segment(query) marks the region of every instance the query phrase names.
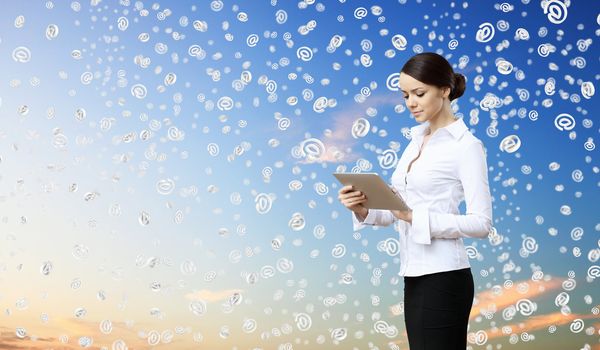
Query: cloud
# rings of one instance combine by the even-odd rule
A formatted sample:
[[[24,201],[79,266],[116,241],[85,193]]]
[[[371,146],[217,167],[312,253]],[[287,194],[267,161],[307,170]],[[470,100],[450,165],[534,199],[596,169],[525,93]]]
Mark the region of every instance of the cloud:
[[[185,297],[190,300],[203,300],[209,302],[216,302],[222,300],[228,299],[230,297],[235,293],[240,293],[244,290],[234,289],[218,291],[214,291],[203,289],[204,290],[197,291],[190,293],[186,294]]]
[[[29,349],[33,350],[44,349],[66,349],[64,350],[76,349],[76,347],[61,343],[57,338],[37,336],[35,333],[28,332],[24,339],[17,337],[15,330],[5,327],[0,327],[0,349]]]
[[[470,318],[471,320],[480,315],[490,311],[499,311],[508,306],[516,304],[519,300],[524,299],[532,300],[543,296],[553,291],[559,290],[562,286],[564,279],[554,278],[552,280],[534,282],[530,280],[515,282],[510,290],[502,288],[498,290],[493,288],[480,293],[475,297],[476,305],[473,306]],[[569,324],[577,319],[596,319],[597,315],[589,314],[585,315],[579,314],[564,315],[560,312],[542,314],[528,317],[518,322],[512,324],[508,324],[485,330],[489,339],[509,336],[501,331],[503,327],[510,327],[515,332],[532,332],[554,326],[558,327]],[[529,286],[525,289],[520,289],[519,286],[525,283]]]
[[[510,289],[502,288],[498,289],[494,288],[481,292],[476,295],[470,316],[470,320],[488,311],[500,310],[507,306],[514,304],[521,299],[532,299],[548,293],[561,287],[563,279],[554,278],[549,281],[540,281],[534,282],[530,280],[515,282]],[[519,286],[525,283],[529,286],[525,291],[521,291]]]
[[[508,289],[504,288],[492,288],[475,294],[474,303],[471,310],[470,318],[471,320],[490,311],[500,310],[508,306],[516,303],[522,299],[531,299],[539,297],[554,290],[559,289],[562,285],[563,279],[555,278],[549,281],[540,281],[534,282],[530,280],[515,282],[512,287]],[[398,316],[403,314],[403,302],[390,307],[391,316]],[[524,291],[520,290],[519,285],[523,285],[524,283],[528,284],[528,288]]]
[[[21,325],[27,330],[25,338],[20,338],[16,336],[15,329],[4,327],[0,327],[0,349],[20,349],[45,350],[50,349],[61,350],[82,349],[78,342],[79,338],[85,336],[89,337],[94,340],[91,349],[97,349],[101,346],[106,346],[110,347],[117,339],[123,339],[130,349],[138,348],[143,348],[147,345],[147,341],[138,337],[137,332],[132,328],[127,326],[122,322],[112,322],[112,331],[108,334],[104,334],[100,332],[99,325],[100,321],[94,321],[70,318],[57,318],[42,327],[37,323],[31,326]],[[49,333],[55,335],[65,334],[68,338],[66,343],[61,341],[59,337],[47,336]]]
[[[499,311],[508,306],[513,305],[522,299],[531,299],[539,298],[551,292],[561,288],[564,279],[554,278],[552,280],[535,282],[530,280],[526,280],[514,283],[512,287],[508,289],[502,288],[492,288],[478,293],[475,298],[475,304],[472,309],[470,317],[471,323],[470,334],[477,332],[477,323],[473,323],[473,319],[489,310]],[[574,320],[579,319],[583,320],[592,319],[596,321],[599,316],[592,314],[576,314],[564,315],[560,312],[542,314],[528,317],[523,320],[510,324],[502,325],[484,330],[487,334],[488,340],[510,336],[502,332],[502,327],[510,327],[513,333],[529,332],[529,333],[547,328],[551,326],[559,327],[571,324]],[[403,302],[390,306],[390,317],[402,316],[403,312]],[[596,329],[600,329],[600,323],[596,323],[592,326]],[[397,344],[402,344],[404,338],[395,342]],[[592,349],[595,350],[600,350],[600,344]],[[519,288],[526,283],[529,288]],[[403,335],[406,336],[405,330]]]
[[[388,105],[395,105],[401,102],[401,100],[398,93],[391,93],[383,95],[372,95],[363,103],[354,102],[346,107],[331,113],[332,125],[328,134],[321,139],[325,147],[325,150],[320,157],[316,158],[311,161],[304,159],[300,163],[319,163],[326,162],[333,163],[353,161],[360,158],[360,154],[353,150],[349,152],[352,148],[360,139],[352,137],[352,127],[356,119],[365,116],[366,109],[370,107],[376,108]],[[343,156],[341,159],[336,156],[340,151]]]
[[[508,326],[512,329],[513,332],[521,332],[525,331],[530,333],[541,329],[545,329],[551,326],[559,327],[568,324],[577,319],[583,320],[592,318],[596,319],[597,315],[587,314],[588,315],[576,314],[564,315],[560,312],[556,312],[554,313],[532,316],[524,320],[517,323],[507,325],[493,329],[488,329],[485,331],[488,335],[488,340],[496,338],[509,336],[501,332],[501,328]]]

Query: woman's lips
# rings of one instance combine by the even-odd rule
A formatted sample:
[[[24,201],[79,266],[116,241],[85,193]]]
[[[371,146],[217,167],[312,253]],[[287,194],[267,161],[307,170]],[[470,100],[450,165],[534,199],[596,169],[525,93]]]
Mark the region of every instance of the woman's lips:
[[[421,113],[424,111],[413,111],[413,115],[416,115]]]

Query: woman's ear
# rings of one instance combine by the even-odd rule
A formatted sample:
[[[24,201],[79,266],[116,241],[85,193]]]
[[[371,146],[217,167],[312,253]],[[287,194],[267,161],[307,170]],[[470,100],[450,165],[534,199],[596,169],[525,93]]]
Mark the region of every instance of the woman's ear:
[[[441,88],[442,92],[442,97],[444,98],[448,98],[450,94],[451,90],[451,88],[449,87],[443,87]]]

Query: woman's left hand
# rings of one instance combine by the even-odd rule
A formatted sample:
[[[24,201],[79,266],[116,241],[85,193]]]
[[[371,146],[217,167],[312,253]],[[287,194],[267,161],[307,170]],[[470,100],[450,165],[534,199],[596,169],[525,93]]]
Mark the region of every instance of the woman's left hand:
[[[390,210],[397,219],[403,220],[409,223],[412,223],[412,210],[408,209],[410,210],[403,211],[397,210]],[[399,196],[401,195],[398,192],[394,187],[390,185],[390,187],[395,194]]]
[[[405,211],[395,210],[391,210],[391,211],[396,218],[407,222],[410,223],[412,223],[412,210]]]

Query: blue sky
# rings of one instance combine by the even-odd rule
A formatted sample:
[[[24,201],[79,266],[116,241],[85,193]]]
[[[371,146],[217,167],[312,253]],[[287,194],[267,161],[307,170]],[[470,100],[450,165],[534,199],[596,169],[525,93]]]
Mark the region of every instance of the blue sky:
[[[481,256],[470,261],[476,281],[476,312],[472,314],[470,346],[521,349],[598,346],[597,280],[585,277],[597,267],[598,234],[598,151],[584,145],[597,141],[598,96],[582,97],[581,82],[598,85],[598,4],[571,1],[564,21],[554,24],[538,2],[513,1],[506,12],[493,2],[372,1],[289,2],[273,1],[235,3],[224,1],[61,3],[7,3],[0,18],[1,96],[0,113],[0,236],[8,243],[0,245],[0,305],[7,311],[2,317],[2,341],[6,346],[76,346],[80,336],[94,336],[96,346],[110,346],[120,337],[132,348],[149,344],[148,331],[188,328],[172,340],[182,349],[195,347],[202,332],[204,345],[226,349],[294,344],[294,348],[332,347],[332,329],[347,329],[348,335],[338,346],[393,348],[388,342],[407,348],[402,316],[389,310],[402,301],[402,281],[397,276],[399,259],[377,249],[378,243],[396,236],[391,227],[352,232],[350,215],[337,200],[338,183],[330,173],[368,161],[372,171],[389,178],[391,171],[380,167],[378,156],[398,143],[400,153],[409,142],[401,131],[416,125],[407,111],[402,111],[402,96],[385,83],[418,48],[443,54],[467,79],[467,90],[454,106],[487,148],[490,184],[494,201],[494,227],[505,239],[495,247],[487,240],[466,240]],[[326,151],[315,161],[294,155],[298,146],[307,139],[319,139]],[[506,319],[502,313],[527,298],[538,306],[535,312]],[[522,145],[515,154],[500,150],[500,142],[509,135],[518,135]],[[391,338],[373,331],[377,319],[397,326],[398,335]],[[352,137],[352,124],[361,117],[369,121],[371,129],[363,138]],[[559,131],[554,119],[564,112],[575,118],[575,128]],[[208,313],[200,318],[190,312],[189,303],[198,298],[208,302]],[[487,22],[496,29],[492,40],[482,43],[475,38],[480,27]],[[98,334],[98,323],[110,318],[122,333]],[[244,301],[229,313],[221,304],[240,290]],[[505,103],[490,112],[479,105],[490,93]],[[270,212],[258,213],[255,200],[266,194],[273,199]],[[314,325],[306,332],[295,323],[297,313],[309,314]],[[252,80],[239,92],[233,86],[244,71],[252,73]],[[569,310],[559,308],[554,301],[561,291],[570,294]],[[12,54],[19,47],[27,47],[32,58],[19,63]],[[334,105],[317,114],[312,105],[322,96]],[[406,50],[394,48],[391,38],[399,33],[407,39]],[[518,251],[534,238],[538,250],[523,257]],[[90,254],[79,260],[73,256],[74,245],[85,245]],[[305,227],[295,231],[289,224],[297,212],[302,215]],[[136,83],[145,85],[148,94],[140,100],[131,93]],[[505,76],[495,65],[501,59],[510,62],[514,69]],[[247,318],[257,321],[257,330],[244,334],[242,325]],[[344,39],[334,53],[326,50],[334,34]],[[202,59],[190,56],[187,50],[197,44],[207,55]],[[43,262],[52,260],[54,268],[49,277],[39,274]],[[50,24],[58,25],[59,35],[50,41],[44,34]],[[271,103],[264,82],[275,83],[277,100]],[[538,53],[539,45],[553,45],[557,50],[545,57]],[[312,51],[312,59],[304,61],[296,53],[301,46]],[[217,102],[230,96],[235,106],[220,111]],[[73,318],[73,309],[84,306],[89,312],[84,319]],[[169,140],[169,127],[185,135],[181,141]],[[69,286],[74,278],[82,278],[84,288],[74,291]],[[339,283],[342,273],[352,274],[354,282],[348,285]],[[181,265],[193,262],[197,272],[184,274]],[[29,329],[24,339],[14,337],[16,327]],[[147,69],[136,64],[135,56],[150,59]],[[331,256],[335,246],[347,250],[343,258]],[[66,147],[53,147],[53,140],[66,136]],[[486,344],[474,341],[476,332],[486,332]],[[150,308],[161,308],[164,318],[149,316]],[[317,24],[307,35],[298,32],[312,21]],[[253,33],[260,39],[252,48],[245,40]],[[555,93],[543,90],[551,77],[555,82]],[[529,39],[514,39],[519,29],[528,31]],[[177,75],[174,85],[164,85],[169,72]],[[208,24],[205,32],[194,29],[195,20]],[[106,290],[110,298],[99,303],[97,291]],[[142,212],[150,214],[148,226],[138,222]],[[327,297],[337,297],[342,303],[326,307]],[[496,137],[489,136],[488,128],[496,117]],[[276,22],[276,12],[285,10],[287,21]],[[551,0],[552,11],[560,11],[563,1]],[[476,313],[495,306],[499,309],[490,316]],[[290,126],[280,130],[278,118],[288,118]],[[78,108],[86,109],[85,120],[74,118]],[[159,181],[174,184],[165,191],[157,189]],[[368,68],[359,62],[365,54],[373,61]],[[571,231],[581,227],[584,236],[573,239]],[[218,155],[209,155],[208,146],[219,145]],[[314,229],[325,228],[325,237],[315,238]],[[531,279],[537,269],[543,271],[544,280]],[[247,275],[259,275],[256,284],[248,283]],[[259,274],[266,269],[275,271],[273,278]],[[354,98],[362,92],[369,96],[361,103]],[[40,314],[50,314],[50,322],[40,322]],[[272,248],[274,238],[282,241],[281,249]],[[497,333],[504,326],[513,328],[510,334]],[[249,16],[246,23],[237,18],[241,11]],[[29,107],[26,116],[16,112],[24,105]],[[167,45],[166,53],[157,53],[157,45]],[[150,130],[153,136],[144,141],[140,135]],[[139,261],[160,261],[155,268]],[[530,95],[525,101],[518,96],[523,89]],[[503,293],[494,296],[494,286],[502,286]],[[337,161],[333,155],[336,149],[345,155]],[[157,292],[148,287],[157,281],[161,286]],[[570,206],[571,214],[561,213],[561,206]],[[25,297],[27,308],[14,306]],[[452,39],[459,41],[455,49],[448,47]],[[82,59],[73,59],[74,50],[79,50]],[[186,37],[174,41],[173,31]],[[142,17],[138,4],[149,12]],[[296,106],[285,102],[296,96]],[[586,330],[577,332],[581,319]],[[380,270],[380,282],[371,279]],[[458,69],[461,58],[469,63]],[[208,73],[219,71],[220,80]],[[218,335],[228,328],[231,336]],[[292,271],[282,266],[292,261]],[[364,10],[364,19],[353,14]],[[148,33],[147,43],[138,39]]]

